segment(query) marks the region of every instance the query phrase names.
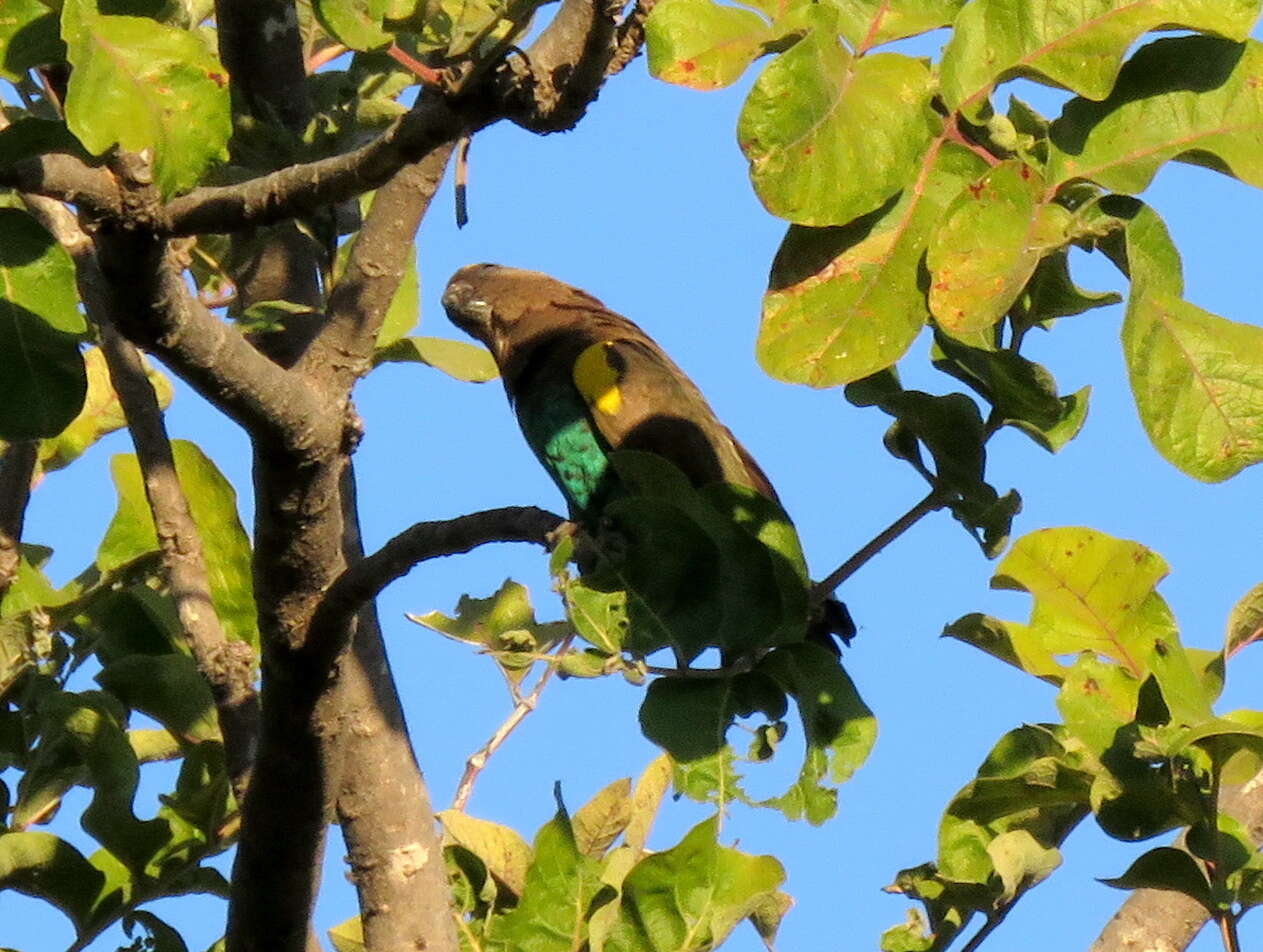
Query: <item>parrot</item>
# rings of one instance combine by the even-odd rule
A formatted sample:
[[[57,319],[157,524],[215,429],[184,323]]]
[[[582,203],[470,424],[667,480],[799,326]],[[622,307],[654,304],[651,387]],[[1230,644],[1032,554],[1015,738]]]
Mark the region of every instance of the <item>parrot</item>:
[[[604,509],[627,490],[609,456],[618,450],[651,453],[671,463],[696,490],[722,482],[757,494],[780,509],[780,499],[764,471],[714,412],[699,389],[647,333],[588,293],[541,272],[485,263],[464,266],[451,277],[441,301],[452,323],[487,347],[499,368],[505,391],[527,443],[564,496],[573,522],[596,532]],[[815,609],[812,632],[830,631],[847,642],[855,630],[843,604],[828,598]]]

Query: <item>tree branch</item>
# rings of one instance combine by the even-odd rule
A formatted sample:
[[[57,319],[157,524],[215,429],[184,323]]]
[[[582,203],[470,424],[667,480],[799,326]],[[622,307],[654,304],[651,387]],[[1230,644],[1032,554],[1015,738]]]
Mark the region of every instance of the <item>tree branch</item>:
[[[180,485],[160,403],[146,373],[138,350],[118,332],[111,322],[109,294],[95,257],[91,240],[83,231],[72,213],[63,204],[37,196],[23,196],[28,208],[68,251],[75,263],[78,288],[88,317],[99,329],[101,349],[135,448],[162,555],[163,570],[185,638],[198,667],[211,687],[223,736],[228,774],[239,803],[243,800],[259,731],[258,699],[254,689],[254,656],[248,645],[228,641],[212,602],[201,538]]]
[[[332,379],[328,386],[336,392],[344,391],[369,368],[376,337],[410,260],[415,254],[414,237],[442,179],[448,160],[455,146],[454,140],[440,144],[420,162],[403,168],[376,192],[370,209],[352,245],[344,271],[330,294],[326,323],[296,368],[301,373]]]
[[[475,783],[489,760],[531,712],[536,709],[543,692],[556,670],[559,659],[568,651],[575,636],[573,632],[565,638],[547,661],[545,669],[527,697],[519,697],[512,712],[482,747],[468,758],[453,801],[452,809],[463,813],[472,794]]]
[[[73,204],[91,216],[100,218],[123,216],[124,210],[121,192],[115,179],[106,169],[88,166],[75,156],[51,153],[0,168],[0,186]]]
[[[314,616],[306,650],[317,657],[334,657],[341,648],[337,640],[351,618],[371,599],[375,598],[384,588],[423,561],[463,553],[484,544],[500,542],[528,542],[547,546],[550,534],[566,521],[562,517],[535,507],[505,507],[466,515],[447,520],[418,523],[398,534],[376,552],[345,570],[329,588]]]
[[[0,601],[17,574],[21,555],[20,544],[28,500],[39,448],[39,440],[24,440],[8,444],[0,455]]]
[[[643,45],[645,21],[658,0],[636,0],[634,7],[618,25],[615,43],[615,51],[606,69],[606,76],[610,77],[622,71],[639,53]]]
[[[254,685],[254,654],[248,644],[228,641],[212,601],[201,538],[180,482],[161,409],[136,348],[110,325],[105,315],[90,315],[99,322],[102,348],[115,392],[119,397],[136,452],[163,559],[163,568],[181,627],[199,669],[211,687],[224,740],[228,774],[239,803],[243,801],[256,746],[259,727],[259,707]]]
[[[946,502],[941,492],[935,489],[876,536],[823,580],[812,587],[813,598],[821,599],[830,594],[861,567],[878,554],[888,545],[914,525],[924,516],[945,506]]]
[[[1188,947],[1211,917],[1209,911],[1194,899],[1174,891],[1143,888],[1134,890],[1111,918],[1090,948],[1090,952],[1144,952],[1153,948],[1178,952]],[[1256,844],[1263,844],[1263,771],[1243,785],[1224,789],[1221,795],[1220,809],[1243,823]]]
[[[336,810],[347,851],[349,875],[357,889],[365,944],[368,949],[426,949],[438,952],[458,949],[441,841],[427,789],[412,749],[401,704],[389,666],[375,605],[370,599],[357,614],[351,652],[341,661],[338,689],[330,701],[335,717],[326,747],[337,762]],[[355,564],[364,557],[360,538],[353,472],[349,468],[343,479],[344,547],[348,563]]]
[[[103,227],[97,237],[98,257],[112,297],[109,310],[126,337],[154,353],[200,393],[257,438],[302,459],[341,439],[342,426],[341,408],[257,351],[236,329],[223,323],[194,299],[180,277],[182,269],[163,240],[147,235]]]
[[[411,110],[398,119],[375,140],[348,153],[308,163],[298,164],[231,186],[201,187],[168,203],[159,217],[156,230],[169,235],[184,235],[202,232],[226,232],[296,217],[326,205],[335,204],[381,186],[403,167],[419,161],[458,136],[471,119],[454,110],[440,95],[425,90]]]

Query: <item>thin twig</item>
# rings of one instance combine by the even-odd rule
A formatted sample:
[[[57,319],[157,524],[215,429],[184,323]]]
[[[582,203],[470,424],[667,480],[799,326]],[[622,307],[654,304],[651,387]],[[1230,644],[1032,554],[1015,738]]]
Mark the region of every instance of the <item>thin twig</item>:
[[[1220,914],[1218,919],[1224,946],[1225,952],[1240,952],[1240,947],[1236,917],[1229,913]]]
[[[20,561],[20,544],[32,479],[38,456],[39,440],[23,440],[10,443],[0,456],[0,597],[1,599],[17,574]]]
[[[988,916],[986,922],[959,952],[975,952],[992,932],[1001,925],[1016,900],[1016,896],[1014,901],[995,913]]]
[[[452,809],[463,812],[470,798],[475,783],[488,761],[529,714],[536,709],[540,696],[557,669],[559,660],[569,649],[575,636],[573,632],[562,641],[532,690],[528,695],[519,698],[512,712],[483,746],[468,758],[452,804]]]
[[[926,515],[945,506],[946,502],[941,491],[935,489],[875,537],[824,579],[813,586],[812,593],[814,599],[821,599],[828,595],[882,550]]]

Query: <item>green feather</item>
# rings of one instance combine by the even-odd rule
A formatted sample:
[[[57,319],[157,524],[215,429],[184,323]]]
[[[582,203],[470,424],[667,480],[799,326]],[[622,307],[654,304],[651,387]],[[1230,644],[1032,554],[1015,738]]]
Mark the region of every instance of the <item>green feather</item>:
[[[519,393],[515,405],[521,427],[529,444],[565,497],[574,516],[592,515],[604,504],[613,488],[614,475],[610,470],[607,445],[592,426],[586,406],[566,374],[550,381],[545,373]]]

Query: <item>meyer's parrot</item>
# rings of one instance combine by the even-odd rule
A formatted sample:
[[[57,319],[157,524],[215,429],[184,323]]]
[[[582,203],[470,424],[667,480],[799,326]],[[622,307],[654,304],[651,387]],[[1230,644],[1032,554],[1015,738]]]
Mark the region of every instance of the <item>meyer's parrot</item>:
[[[695,384],[645,332],[589,294],[542,273],[489,264],[473,264],[460,269],[450,280],[441,301],[454,324],[487,346],[499,368],[508,397],[525,438],[568,502],[572,520],[596,533],[605,508],[626,492],[617,465],[611,465],[612,451],[638,451],[666,459],[698,490],[724,483],[758,494],[779,509],[778,496],[760,467],[715,414]],[[847,639],[855,631],[844,606],[831,599],[814,609],[811,636],[832,645],[828,631]]]

